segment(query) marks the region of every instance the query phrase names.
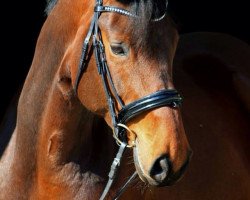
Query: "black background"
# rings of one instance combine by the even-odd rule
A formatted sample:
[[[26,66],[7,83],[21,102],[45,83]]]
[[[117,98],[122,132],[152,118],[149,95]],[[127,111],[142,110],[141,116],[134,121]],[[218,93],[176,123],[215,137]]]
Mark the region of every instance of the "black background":
[[[45,18],[44,9],[46,4],[44,0],[32,0],[18,1],[1,2],[1,54],[1,77],[0,88],[1,92],[0,115],[1,117],[16,90],[22,85],[32,61],[35,48],[36,41]],[[250,18],[246,0],[231,1],[227,0],[169,0],[169,9],[174,19],[178,25],[180,34],[189,32],[200,31],[222,32],[227,33],[245,41],[249,44],[250,40],[249,21]]]

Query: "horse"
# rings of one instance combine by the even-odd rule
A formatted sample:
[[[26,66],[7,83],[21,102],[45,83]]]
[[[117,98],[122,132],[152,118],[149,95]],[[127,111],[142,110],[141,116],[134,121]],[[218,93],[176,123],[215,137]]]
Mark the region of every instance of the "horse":
[[[96,110],[88,108],[79,98],[79,94],[73,98],[77,103],[77,108],[71,112],[73,119],[69,119],[66,107],[62,102],[67,101],[67,105],[75,109],[75,105],[71,100],[73,93],[72,88],[72,80],[65,75],[63,79],[55,78],[56,73],[61,73],[62,59],[68,62],[68,66],[73,66],[72,61],[78,63],[81,52],[79,43],[74,41],[77,31],[81,36],[81,44],[87,31],[85,27],[70,29],[71,39],[65,38],[52,44],[53,39],[65,36],[65,26],[57,26],[64,21],[72,25],[69,17],[76,11],[82,13],[81,2],[71,9],[72,4],[68,1],[67,8],[63,8],[63,0],[59,0],[61,7],[53,1],[48,8],[50,20],[46,22],[38,43],[35,57],[28,78],[24,86],[26,90],[20,97],[30,94],[18,104],[19,122],[22,126],[14,132],[0,162],[0,199],[98,199],[104,189],[108,172],[117,148],[112,137],[112,132],[101,114],[97,112],[98,105],[105,105],[104,95],[95,65],[95,60],[91,58],[88,66],[82,76],[77,93],[81,91],[85,84],[89,83],[81,94],[90,99],[87,105],[95,105]],[[183,104],[180,111],[182,116],[186,134],[194,151],[194,155],[184,176],[171,187],[156,187],[148,185],[142,185],[138,182],[133,183],[132,187],[128,187],[120,199],[147,199],[196,200],[225,199],[230,200],[250,198],[249,186],[250,182],[249,134],[250,82],[249,62],[250,50],[249,45],[228,35],[217,33],[192,33],[181,35],[178,42],[178,34],[168,15],[165,19],[168,26],[164,36],[168,40],[167,47],[167,54],[170,59],[168,65],[173,70],[174,84],[184,98]],[[135,169],[131,162],[132,151],[126,151],[118,173],[117,180],[112,187],[108,197],[112,198],[124,182],[132,174]],[[158,117],[165,114],[158,108],[137,119],[131,119],[131,123],[127,124],[131,134],[138,133],[144,134],[145,131],[137,131],[137,124],[142,130],[156,122],[152,118],[139,126],[151,113],[159,110]],[[148,150],[159,150],[160,143],[155,143],[154,148],[145,137],[151,137],[148,131],[145,135],[139,135],[147,144],[145,157],[150,157]],[[53,128],[64,127],[66,120],[74,121],[66,132],[49,131]],[[6,116],[5,130],[11,126],[8,122],[16,114],[12,106]],[[155,142],[171,142],[163,134],[178,134],[169,130],[158,137]],[[128,73],[125,77],[132,83],[129,87],[135,87],[137,79],[129,78],[135,73]],[[57,93],[62,95],[63,101],[50,102]],[[115,78],[114,83],[116,88],[125,87]],[[158,128],[158,123],[153,129],[154,134],[161,134]],[[152,80],[151,73],[146,73],[144,80]],[[58,115],[65,120],[58,125],[56,118]],[[69,89],[72,93],[61,94],[62,89]],[[44,132],[39,133],[37,127],[41,123]],[[114,73],[111,68],[112,79],[122,71]],[[82,25],[76,16],[75,26]],[[56,94],[57,85],[61,80],[62,84]],[[58,17],[58,13],[65,14],[64,18]],[[87,94],[94,94],[95,98],[91,99]],[[70,68],[63,73],[72,73]],[[88,87],[92,88],[91,93],[87,93]],[[106,13],[107,17],[112,17],[111,13]],[[42,99],[37,98],[42,91]],[[122,16],[116,15],[113,21]],[[50,62],[55,65],[53,69]],[[52,48],[47,48],[49,43]],[[77,117],[77,112],[82,112]],[[188,150],[190,156],[190,146]],[[39,154],[43,152],[48,154]]]
[[[103,1],[71,0],[51,0],[46,9],[48,15],[39,35],[33,60],[18,100],[16,123],[8,143],[2,153],[0,167],[0,199],[91,199],[118,198],[117,193],[128,178],[138,176],[145,184],[160,187],[171,185],[181,178],[188,165],[192,151],[186,136],[179,107],[182,101],[182,97],[174,87],[172,73],[172,64],[178,39],[178,34],[171,19],[167,14],[167,0],[150,1],[107,0]],[[145,193],[141,195],[134,187],[127,189],[123,199],[146,198]],[[131,146],[134,151],[124,151]]]

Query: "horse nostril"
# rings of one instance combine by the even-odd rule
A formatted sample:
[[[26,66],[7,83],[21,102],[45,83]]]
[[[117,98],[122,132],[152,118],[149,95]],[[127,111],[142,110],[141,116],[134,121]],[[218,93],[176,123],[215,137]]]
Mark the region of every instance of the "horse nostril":
[[[166,178],[170,170],[170,165],[169,160],[167,156],[162,156],[156,160],[153,165],[150,171],[150,175],[155,181],[159,182],[163,182]]]

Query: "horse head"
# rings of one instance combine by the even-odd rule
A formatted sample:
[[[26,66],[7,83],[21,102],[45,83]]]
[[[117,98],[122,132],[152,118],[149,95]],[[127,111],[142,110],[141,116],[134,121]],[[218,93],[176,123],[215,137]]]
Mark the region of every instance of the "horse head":
[[[161,90],[169,90],[174,89],[172,73],[172,64],[178,40],[178,34],[170,18],[166,14],[167,5],[165,1],[160,1],[156,3],[152,1],[105,1],[104,5],[112,5],[111,9],[119,8],[122,11],[116,10],[113,12],[104,12],[98,15],[98,24],[93,26],[91,31],[85,32],[85,36],[98,29],[97,37],[101,37],[104,54],[101,59],[105,59],[108,67],[108,72],[112,83],[106,83],[109,88],[114,87],[115,91],[110,91],[111,95],[115,96],[116,93],[121,102],[114,101],[115,113],[123,108],[120,104],[127,105],[141,98]],[[134,152],[134,160],[137,171],[142,180],[152,185],[159,186],[170,185],[180,178],[186,167],[190,157],[191,151],[185,133],[181,117],[180,109],[167,106],[164,106],[159,108],[148,110],[134,117],[127,122],[127,129],[131,130],[127,135],[127,141],[130,145],[135,143]],[[93,48],[89,50],[84,62],[88,66],[78,80],[79,74],[79,68],[77,60],[79,60],[79,44],[77,56],[70,65],[69,69],[73,83],[78,81],[76,90],[78,97],[84,106],[93,112],[102,116],[110,127],[113,126],[111,117],[109,113],[109,109],[103,88],[103,83],[98,74],[98,70],[96,67],[96,61],[93,55]],[[87,19],[88,23],[91,24],[91,19]],[[86,98],[86,96],[91,96],[91,98]],[[94,7],[93,2],[90,6]]]

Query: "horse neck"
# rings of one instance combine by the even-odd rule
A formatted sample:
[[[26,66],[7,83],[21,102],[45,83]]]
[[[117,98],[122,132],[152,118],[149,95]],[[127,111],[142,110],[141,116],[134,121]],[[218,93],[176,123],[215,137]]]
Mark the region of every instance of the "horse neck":
[[[65,9],[64,15],[59,17],[48,18],[43,27],[38,40],[35,54],[31,68],[25,82],[19,101],[17,119],[14,163],[12,165],[12,177],[17,176],[21,180],[27,180],[24,187],[29,188],[34,181],[29,179],[37,179],[38,184],[42,185],[50,184],[55,181],[55,175],[58,179],[59,174],[73,174],[79,173],[84,174],[85,172],[92,173],[99,177],[107,173],[108,168],[114,153],[114,143],[107,127],[103,123],[99,123],[100,119],[84,107],[73,93],[65,96],[58,86],[58,74],[62,64],[61,60],[65,57],[69,43],[73,41],[78,29],[77,27],[71,27],[75,22],[68,21],[68,15],[71,9],[61,8],[59,5],[57,9]],[[64,35],[69,29],[68,37],[62,39],[58,36]],[[61,20],[65,22],[61,27],[55,27],[54,24],[61,24]],[[40,184],[39,181],[44,181],[44,183]],[[51,38],[56,41],[51,42]],[[92,95],[86,95],[86,98],[90,96]]]
[[[55,181],[58,177],[64,181],[64,175],[72,177],[72,180],[67,180],[68,184],[74,183],[77,185],[85,179],[85,174],[92,174],[97,178],[93,180],[99,180],[99,177],[103,177],[107,174],[111,160],[114,155],[114,141],[104,121],[89,111],[83,106],[75,95],[65,99],[56,83],[56,78],[51,80],[51,87],[47,82],[46,76],[48,73],[41,74],[37,73],[32,74],[30,73],[28,77],[19,101],[16,134],[15,158],[12,167],[12,177],[16,176],[21,180],[26,180],[23,187],[27,188],[31,188],[32,183],[36,182],[38,186],[43,184],[46,188],[50,188],[50,184],[55,184]],[[74,180],[75,173],[81,176],[81,180]],[[29,82],[29,76],[35,77],[36,82]],[[47,193],[44,188],[40,188],[41,193]],[[44,84],[39,83],[39,80],[43,80]]]
[[[65,100],[58,89],[55,86],[49,93],[46,101],[41,105],[37,104],[30,113],[39,118],[30,117],[25,113],[21,110],[27,108],[22,108],[23,104],[19,103],[18,124],[16,130],[17,137],[16,142],[15,162],[13,166],[13,176],[15,175],[22,179],[26,179],[27,189],[33,181],[38,184],[34,187],[46,186],[43,188],[39,188],[40,193],[47,194],[46,188],[50,188],[51,184],[55,185],[55,181],[59,186],[61,180],[64,181],[67,177],[67,184],[78,185],[90,174],[96,178],[92,181],[97,181],[107,175],[110,162],[114,154],[114,142],[104,121],[87,110],[81,105],[77,98],[74,98]],[[75,180],[74,174],[78,174],[83,178]],[[43,113],[39,112],[42,108],[43,106]],[[34,97],[33,101],[38,98]],[[27,177],[31,179],[27,181]]]

